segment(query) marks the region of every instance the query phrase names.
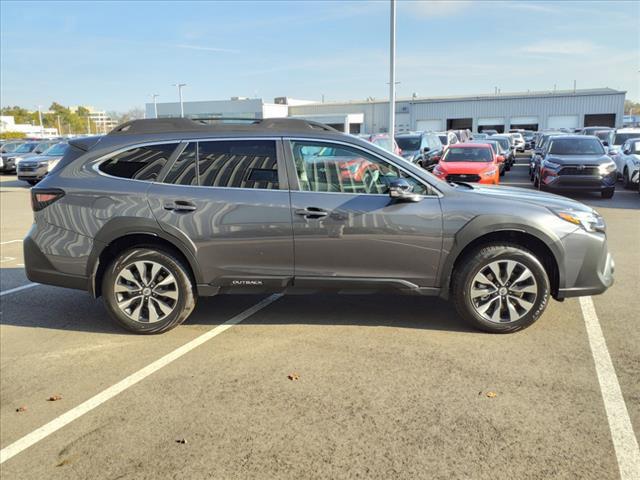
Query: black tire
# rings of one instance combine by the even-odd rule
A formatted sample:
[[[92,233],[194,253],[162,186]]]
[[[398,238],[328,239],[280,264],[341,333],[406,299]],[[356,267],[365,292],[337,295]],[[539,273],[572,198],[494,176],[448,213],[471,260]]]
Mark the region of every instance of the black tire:
[[[460,316],[468,323],[474,327],[490,333],[511,333],[526,328],[535,322],[545,310],[550,296],[550,284],[548,276],[544,268],[536,256],[530,251],[516,244],[502,243],[498,244],[487,244],[466,255],[462,261],[458,262],[458,266],[452,277],[452,296],[455,307]],[[518,320],[506,323],[496,323],[486,319],[478,313],[472,303],[470,292],[471,284],[475,276],[490,263],[498,260],[515,260],[528,268],[535,278],[537,289],[537,295],[530,310]]]
[[[608,188],[601,191],[601,197],[605,199],[610,199],[614,196],[615,190],[615,188]]]
[[[628,169],[625,166],[624,172],[622,177],[623,187],[623,188],[627,189],[631,189],[632,187],[631,181],[630,181]]]
[[[119,254],[106,269],[102,281],[102,295],[108,312],[113,319],[126,329],[137,334],[155,334],[165,332],[183,323],[189,316],[195,307],[197,298],[188,268],[171,252],[156,248],[135,247]],[[137,321],[130,318],[118,307],[115,289],[115,283],[118,276],[126,267],[136,261],[148,261],[157,263],[168,270],[174,277],[176,281],[178,296],[171,313],[164,318],[154,323],[146,323]]]

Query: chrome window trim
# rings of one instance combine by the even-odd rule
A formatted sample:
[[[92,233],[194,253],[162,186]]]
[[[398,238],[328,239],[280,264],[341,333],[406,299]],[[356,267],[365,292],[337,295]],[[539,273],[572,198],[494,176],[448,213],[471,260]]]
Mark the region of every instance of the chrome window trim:
[[[432,195],[419,195],[423,198],[442,198],[444,195],[436,187],[421,179],[415,177],[415,175],[396,163],[378,154],[377,152],[369,150],[354,144],[337,140],[331,140],[319,139],[307,137],[288,137],[286,136],[282,139],[288,141],[303,141],[333,144],[339,144],[360,150],[375,157],[393,165],[415,180],[419,183],[433,190],[436,194]],[[345,192],[316,192],[301,190],[302,189],[295,190],[291,189],[292,192],[321,193],[357,195],[389,196],[385,194],[370,194],[364,193],[356,194],[352,194]]]
[[[261,140],[282,141],[284,137],[216,137],[208,138],[188,138],[176,140],[158,141],[139,143],[129,145],[104,155],[90,162],[90,168],[94,170],[98,175],[123,181],[141,182],[149,185],[166,185],[174,187],[201,188],[227,190],[255,191],[270,192],[284,192],[289,193],[290,189],[275,189],[253,188],[204,186],[198,185],[181,185],[145,180],[141,180],[129,178],[112,176],[100,170],[99,167],[102,163],[114,156],[132,149],[148,146],[164,144],[177,144],[177,149],[180,144],[187,144],[191,142],[218,141],[234,141]]]

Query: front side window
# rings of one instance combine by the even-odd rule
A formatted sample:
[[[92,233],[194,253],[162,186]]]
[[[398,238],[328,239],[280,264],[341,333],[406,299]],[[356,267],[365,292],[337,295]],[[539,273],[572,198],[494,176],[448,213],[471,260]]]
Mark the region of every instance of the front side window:
[[[373,155],[368,154],[358,149],[342,145],[330,144],[322,142],[298,141],[292,141],[291,146],[301,191],[359,194],[387,194],[391,182],[403,178],[413,185],[413,192],[419,194],[428,194],[427,187],[395,166]]]
[[[99,170],[109,175],[122,178],[149,181],[155,181],[178,144],[159,144],[133,148],[117,154],[101,164],[100,163]]]
[[[198,142],[198,164],[199,182],[200,186],[241,188],[279,189],[276,147],[275,140],[243,140],[239,141],[212,141]]]

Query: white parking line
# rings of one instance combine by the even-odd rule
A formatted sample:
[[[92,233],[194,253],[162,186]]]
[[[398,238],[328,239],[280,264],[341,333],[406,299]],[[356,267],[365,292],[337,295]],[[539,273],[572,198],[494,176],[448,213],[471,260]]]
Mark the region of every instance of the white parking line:
[[[12,240],[8,241],[0,242],[0,245],[2,245],[6,244],[22,242],[24,240],[17,239],[19,240]]]
[[[590,344],[610,429],[613,443],[617,458],[621,480],[640,480],[640,450],[622,394],[620,387],[591,297],[580,297],[580,303]]]
[[[169,364],[183,356],[187,353],[249,317],[272,303],[282,296],[281,294],[273,294],[216,327],[185,344],[117,383],[37,429],[4,448],[0,452],[0,465],[6,461],[80,417]]]
[[[32,283],[28,284],[13,288],[5,291],[1,291],[0,293],[0,297],[10,294],[14,293],[27,289],[40,285],[39,283]]]

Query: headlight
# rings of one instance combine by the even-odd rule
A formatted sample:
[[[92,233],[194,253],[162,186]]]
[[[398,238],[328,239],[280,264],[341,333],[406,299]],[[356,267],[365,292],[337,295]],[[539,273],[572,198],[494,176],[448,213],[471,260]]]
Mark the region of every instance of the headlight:
[[[21,161],[23,160],[23,157],[17,156],[13,158],[14,162],[16,165]]]
[[[433,174],[438,175],[442,174],[443,173],[439,165],[437,165],[433,168],[432,172]]]
[[[608,162],[599,166],[598,168],[601,175],[605,175],[612,172],[616,170],[616,164],[613,162]]]
[[[561,165],[558,163],[553,162],[548,160],[544,160],[543,162],[543,166],[547,168],[556,169],[560,167]]]
[[[606,226],[603,218],[594,210],[590,212],[563,209],[561,210],[553,210],[554,213],[564,220],[580,226],[588,232],[600,232],[604,233],[606,229]]]

